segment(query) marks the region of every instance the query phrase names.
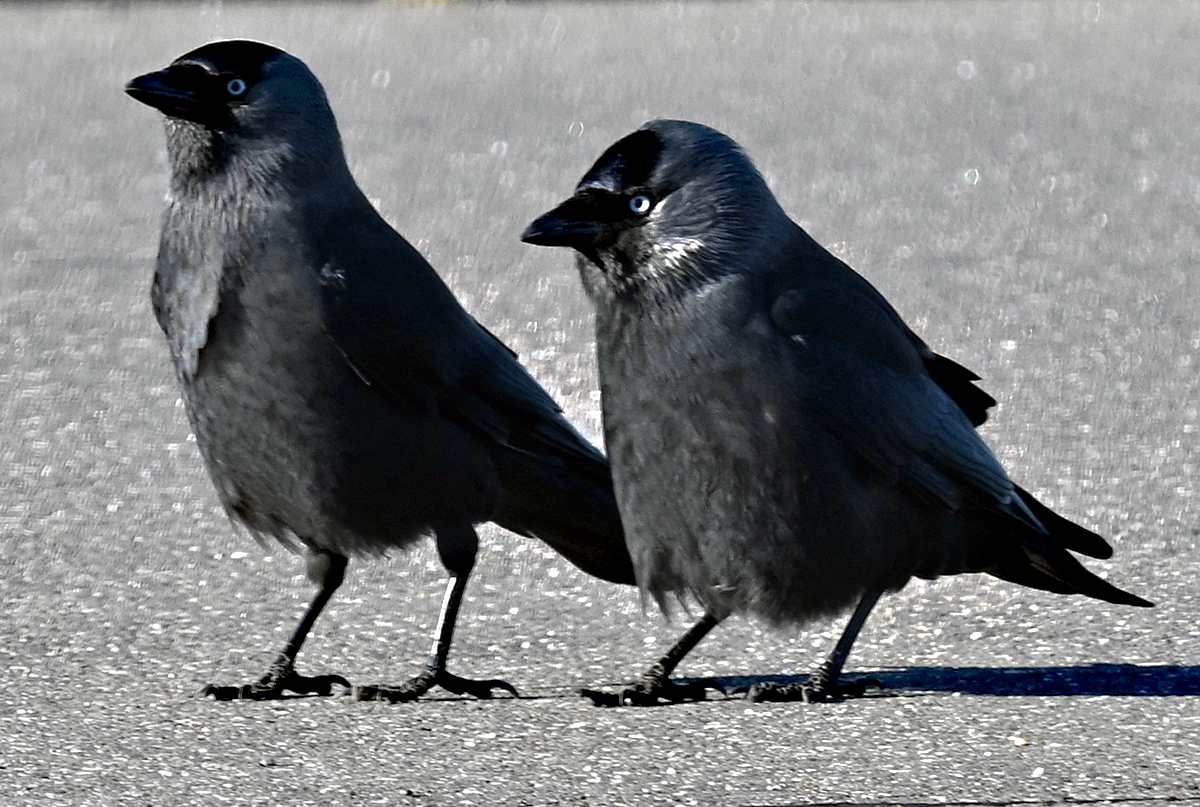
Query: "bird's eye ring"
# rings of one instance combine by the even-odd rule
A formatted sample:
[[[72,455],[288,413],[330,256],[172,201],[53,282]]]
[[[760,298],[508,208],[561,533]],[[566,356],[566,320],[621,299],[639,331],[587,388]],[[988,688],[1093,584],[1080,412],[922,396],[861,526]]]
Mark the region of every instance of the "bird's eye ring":
[[[245,93],[247,89],[247,84],[243,79],[235,78],[229,81],[226,86],[226,90],[230,96],[239,96]]]
[[[645,215],[652,209],[652,203],[650,197],[644,194],[639,194],[631,198],[629,202],[629,207],[632,212],[637,215]]]

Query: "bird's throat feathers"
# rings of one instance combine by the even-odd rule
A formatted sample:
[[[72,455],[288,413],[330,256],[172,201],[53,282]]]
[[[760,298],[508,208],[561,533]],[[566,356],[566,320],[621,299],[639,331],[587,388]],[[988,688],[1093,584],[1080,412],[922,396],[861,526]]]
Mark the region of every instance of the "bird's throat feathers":
[[[337,181],[350,175],[337,133],[314,133],[300,149],[286,137],[244,136],[240,133],[220,131],[175,118],[167,118],[165,122],[168,155],[171,168],[170,195],[178,199],[194,198],[223,199],[229,204],[245,203],[270,194],[269,188],[287,187],[296,188]]]
[[[760,235],[759,227],[738,221],[725,221],[703,233],[671,234],[647,232],[616,247],[598,251],[593,255],[579,254],[577,264],[586,292],[596,303],[640,307],[670,307],[743,270],[746,264],[744,257],[772,247]],[[646,225],[647,231],[655,226],[653,221]]]
[[[183,120],[167,119],[167,143],[172,168],[152,297],[157,315],[167,337],[181,377],[190,378],[198,372],[201,352],[208,339],[209,322],[217,315],[221,297],[241,280],[238,267],[260,263],[263,255],[292,243],[297,211],[286,178],[295,168],[295,151],[284,142],[259,139],[248,147],[227,135]]]
[[[724,273],[718,263],[706,259],[707,247],[701,238],[678,238],[637,245],[646,247],[632,254],[619,249],[603,250],[592,255],[578,254],[578,267],[586,290],[592,298],[621,302],[654,301],[662,303],[685,296],[689,292]]]

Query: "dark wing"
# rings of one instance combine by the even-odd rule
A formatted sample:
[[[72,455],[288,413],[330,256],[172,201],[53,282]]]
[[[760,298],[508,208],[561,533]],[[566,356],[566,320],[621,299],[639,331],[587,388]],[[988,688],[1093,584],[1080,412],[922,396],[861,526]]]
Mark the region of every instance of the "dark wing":
[[[967,417],[973,426],[983,425],[988,416],[988,409],[996,404],[996,400],[973,382],[981,380],[974,372],[952,360],[936,353],[910,330],[906,327],[907,335],[917,348],[927,371],[932,379],[959,407]]]
[[[353,215],[331,218],[318,241],[323,247],[318,260],[327,331],[362,379],[398,409],[435,407],[440,415],[501,446],[533,453],[578,457],[604,462],[604,456],[566,421],[557,405],[517,360],[516,355],[467,313],[426,260],[367,205]]]
[[[931,350],[907,328],[884,298],[859,275],[825,251],[798,228],[794,256],[770,282],[770,315],[798,370],[811,380],[812,398],[806,402],[819,422],[896,484],[907,485],[955,510],[967,501],[1009,518],[1017,541],[985,571],[1020,584],[1065,593],[1079,593],[1116,603],[1149,607],[1150,602],[1123,591],[1086,570],[1067,549],[1106,559],[1112,550],[1102,537],[1059,516],[1013,483],[974,429],[994,400],[973,385],[974,374]]]
[[[406,410],[441,417],[462,427],[492,448],[504,489],[492,520],[506,529],[543,540],[584,572],[617,583],[634,584],[634,573],[625,543],[606,456],[576,431],[553,400],[519,362],[515,354],[476,321],[462,307],[425,259],[383,220],[365,200],[351,213],[331,216],[315,229],[321,249],[314,259],[320,270],[320,281],[327,331],[358,376],[402,415]]]
[[[985,423],[989,410],[997,401],[973,382],[981,380],[973,371],[934,351],[912,331],[885,298],[859,274],[829,253],[798,227],[791,247],[793,254],[789,260],[810,267],[812,271],[778,273],[772,290],[773,298],[784,298],[774,313],[784,329],[805,327],[804,323],[790,320],[801,314],[809,316],[810,310],[789,308],[791,296],[802,295],[811,303],[836,303],[843,309],[837,313],[859,316],[858,320],[824,319],[823,326],[834,331],[839,338],[889,364],[898,364],[910,370],[914,358],[922,364],[927,375],[955,402],[974,427]]]
[[[896,312],[868,282],[797,229],[785,267],[773,276],[767,287],[771,318],[781,336],[789,340],[796,367],[815,383],[816,397],[808,403],[817,419],[892,480],[912,487],[956,510],[968,500],[1007,515],[1038,533],[1046,530],[972,425],[982,420],[992,399],[973,385],[974,374],[934,353],[905,325]]]

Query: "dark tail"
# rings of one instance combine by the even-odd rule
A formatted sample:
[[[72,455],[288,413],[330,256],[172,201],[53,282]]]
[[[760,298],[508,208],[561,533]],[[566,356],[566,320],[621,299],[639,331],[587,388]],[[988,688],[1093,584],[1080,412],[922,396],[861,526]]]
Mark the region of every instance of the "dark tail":
[[[634,585],[636,581],[613,491],[609,464],[598,454],[574,454],[566,458],[510,451],[497,458],[504,487],[499,510],[493,520],[505,529],[542,540],[582,571],[613,583]]]
[[[1116,587],[1089,571],[1064,549],[1039,544],[1034,541],[1026,541],[1021,555],[998,567],[988,570],[995,576],[1029,587],[1065,594],[1081,594],[1116,604],[1144,607],[1152,607],[1153,603]]]
[[[1089,571],[1066,550],[1071,550],[1102,559],[1111,557],[1112,549],[1102,537],[1066,519],[1039,502],[1027,492],[1018,488],[1018,493],[1041,523],[1047,528],[1048,534],[1026,532],[1018,537],[1019,545],[1003,562],[988,570],[993,575],[1021,585],[1064,594],[1080,594],[1117,604],[1152,608],[1153,603],[1118,588]]]
[[[1106,540],[1099,535],[1061,516],[1037,500],[1025,490],[1018,487],[1017,492],[1032,513],[1048,530],[1054,541],[1067,549],[1099,559],[1107,559],[1112,556],[1113,550]]]

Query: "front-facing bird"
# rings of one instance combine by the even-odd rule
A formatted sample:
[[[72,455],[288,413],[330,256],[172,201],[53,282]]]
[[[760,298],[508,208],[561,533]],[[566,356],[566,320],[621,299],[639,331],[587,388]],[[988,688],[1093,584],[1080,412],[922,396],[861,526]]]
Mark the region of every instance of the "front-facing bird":
[[[295,658],[315,620],[341,581],[350,555],[380,554],[431,533],[450,578],[429,663],[423,673],[401,686],[363,688],[359,696],[408,701],[435,685],[482,697],[511,686],[501,681],[468,681],[445,671],[455,620],[478,545],[474,524],[487,521],[544,541],[585,571],[614,582],[633,583],[605,457],[578,434],[509,350],[465,312],[428,263],[376,213],[349,173],[332,112],[320,83],[300,60],[272,46],[245,40],[203,45],[161,70],[130,80],[127,93],[164,113],[171,177],[151,299],[167,339],[197,442],[227,512],[256,534],[305,548],[318,593],[285,649],[263,679],[247,686],[206,688],[218,698],[274,698],[287,691],[328,693],[341,676],[302,677],[294,669]]]
[[[581,180],[572,197],[531,224],[522,237],[529,243],[577,249],[583,285],[595,305],[598,359],[606,438],[618,500],[639,585],[661,601],[669,593],[693,596],[706,614],[621,701],[639,703],[686,697],[667,680],[674,666],[717,623],[732,612],[755,613],[777,623],[803,621],[858,605],[849,626],[820,672],[803,687],[751,693],[756,696],[821,698],[845,694],[837,679],[854,638],[880,594],[901,588],[910,578],[983,571],[1023,585],[1133,605],[1150,605],[1084,570],[1068,549],[1104,559],[1112,554],[1103,538],[1056,515],[1012,482],[975,430],[995,401],[975,385],[976,375],[924,345],[874,287],[816,243],[788,217],[740,147],[722,133],[692,122],[659,120],[647,124],[610,147]]]

